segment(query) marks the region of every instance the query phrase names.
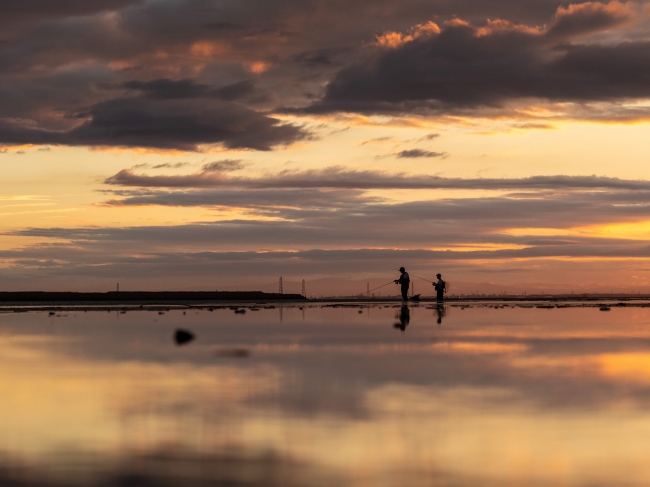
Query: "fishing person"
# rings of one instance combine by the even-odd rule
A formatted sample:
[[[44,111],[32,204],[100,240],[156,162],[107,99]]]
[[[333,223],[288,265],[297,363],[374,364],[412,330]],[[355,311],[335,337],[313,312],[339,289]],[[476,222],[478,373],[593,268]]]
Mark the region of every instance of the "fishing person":
[[[446,282],[441,279],[441,275],[439,272],[438,274],[436,274],[437,280],[438,278],[437,282],[432,283],[436,291],[437,299],[438,302],[442,302],[444,299],[444,293],[446,289]]]
[[[401,293],[404,301],[408,301],[408,292],[410,285],[410,278],[404,267],[400,267],[399,272],[401,273],[400,278],[394,281],[395,284],[401,284]]]

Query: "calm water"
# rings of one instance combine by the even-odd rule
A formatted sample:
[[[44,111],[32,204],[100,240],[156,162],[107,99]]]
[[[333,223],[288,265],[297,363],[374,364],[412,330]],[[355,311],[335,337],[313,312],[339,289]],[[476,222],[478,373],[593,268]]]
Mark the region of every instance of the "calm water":
[[[238,314],[231,310],[194,310],[107,312],[68,311],[51,316],[46,312],[0,313],[0,486],[289,486],[641,486],[650,483],[650,308],[614,308],[607,313],[594,308],[535,309],[447,308],[441,311],[422,306],[410,309],[408,318],[400,307],[324,307],[265,309]],[[172,339],[177,328],[193,331],[197,339],[180,347]]]

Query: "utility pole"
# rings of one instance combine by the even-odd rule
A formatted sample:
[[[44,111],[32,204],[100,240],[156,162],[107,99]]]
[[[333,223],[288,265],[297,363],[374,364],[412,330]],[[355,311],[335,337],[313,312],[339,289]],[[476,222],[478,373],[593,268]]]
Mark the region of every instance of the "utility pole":
[[[414,280],[411,284],[411,297],[415,296],[414,295],[415,287],[415,283]]]
[[[282,277],[280,277],[279,280],[279,294],[283,294],[283,290]]]
[[[119,283],[117,283],[117,291],[119,294]]]
[[[303,297],[307,298],[306,297],[306,290],[305,281],[303,278],[302,283],[302,293]]]
[[[367,298],[369,298],[370,293],[369,286],[369,282],[367,282]]]

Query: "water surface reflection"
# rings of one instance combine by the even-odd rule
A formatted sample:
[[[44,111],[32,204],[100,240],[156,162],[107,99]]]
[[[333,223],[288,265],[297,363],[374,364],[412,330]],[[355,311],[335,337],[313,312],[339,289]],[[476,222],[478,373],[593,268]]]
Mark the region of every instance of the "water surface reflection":
[[[117,486],[396,485],[645,485],[650,477],[650,347],[650,309],[621,307],[604,314],[593,308],[535,309],[420,306],[408,307],[385,305],[361,308],[348,306],[265,309],[241,314],[229,309],[112,312],[0,313],[0,376],[3,398],[0,402],[0,484],[22,486],[81,485]],[[177,330],[189,330],[195,339],[177,347],[174,338]]]

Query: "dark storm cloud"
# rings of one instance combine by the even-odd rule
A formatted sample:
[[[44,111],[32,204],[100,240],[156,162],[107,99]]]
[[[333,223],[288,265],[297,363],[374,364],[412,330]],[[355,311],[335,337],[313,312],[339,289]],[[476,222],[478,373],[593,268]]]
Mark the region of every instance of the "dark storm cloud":
[[[645,41],[574,44],[573,40],[629,22],[634,18],[634,11],[630,4],[611,3],[605,5],[599,3],[576,5],[558,11],[551,25],[545,30],[498,21],[488,22],[487,26],[479,28],[460,21],[448,23],[439,30],[431,29],[424,34],[417,34],[417,30],[407,38],[396,33],[394,38],[387,36],[378,40],[379,47],[364,59],[339,71],[328,85],[323,100],[311,106],[307,112],[348,111],[370,112],[416,110],[416,102],[428,102],[420,107],[438,110],[500,106],[508,101],[536,98],[552,101],[610,101],[650,97],[650,86],[647,82],[650,72],[650,43]]]
[[[359,111],[416,112],[498,106],[505,101],[532,97],[576,101],[608,101],[647,96],[648,48],[646,41],[622,42],[616,36],[599,44],[586,36],[624,27],[639,15],[632,4],[586,3],[559,9],[553,1],[494,0],[489,2],[435,0],[375,1],[292,1],[153,0],[146,2],[121,0],[44,2],[11,0],[0,4],[0,22],[8,22],[0,40],[0,142],[5,143],[142,146],[193,150],[197,145],[221,142],[232,148],[267,148],[292,142],[304,135],[299,128],[280,124],[264,114],[246,113],[247,107],[220,106],[218,115],[210,107],[220,101],[237,101],[267,112],[279,106],[302,107],[312,102],[311,111]],[[392,49],[367,47],[379,36],[389,31],[404,32],[431,19],[443,26],[440,35],[423,35]],[[141,133],[124,115],[125,93],[136,90],[141,100],[133,103],[134,121],[145,121]],[[545,31],[499,20],[485,23],[485,18],[504,18],[531,26],[549,24]],[[456,15],[474,22],[478,27],[443,23]],[[173,118],[167,109],[173,101],[187,102]],[[75,129],[80,111],[93,117]],[[189,111],[197,111],[197,117],[175,125]],[[632,115],[618,109],[617,120],[628,121]],[[637,109],[632,118],[647,118],[647,112]],[[584,118],[609,116],[582,111]],[[204,110],[197,106],[199,100],[208,100]],[[13,22],[20,17],[26,24]],[[243,126],[242,131],[228,129]]]
[[[0,122],[11,120],[19,120],[41,128],[66,130],[74,126],[79,121],[66,117],[66,115],[95,104],[98,96],[106,96],[98,91],[97,86],[110,82],[113,73],[108,67],[97,64],[81,65],[31,78],[25,76],[14,84],[0,73]]]
[[[650,182],[642,180],[625,180],[617,178],[594,176],[536,176],[524,178],[452,178],[424,175],[406,175],[402,173],[392,174],[376,171],[355,171],[335,166],[322,170],[314,170],[298,172],[285,171],[275,175],[269,175],[256,178],[232,177],[206,170],[189,175],[157,176],[135,174],[129,169],[123,170],[105,180],[105,184],[124,186],[151,187],[197,187],[222,186],[256,188],[343,188],[366,189],[453,189],[486,190],[548,189],[552,190],[571,189],[591,189],[650,190]]]
[[[165,447],[140,450],[124,449],[121,460],[108,464],[108,455],[96,457],[91,467],[84,459],[86,453],[82,447],[65,447],[59,449],[60,454],[77,460],[74,467],[59,474],[57,483],[67,485],[80,483],[78,469],[90,471],[96,485],[124,487],[134,484],[152,487],[158,486],[175,487],[197,485],[195,478],[199,477],[199,483],[218,486],[223,485],[255,487],[297,487],[303,485],[302,479],[307,477],[324,479],[328,483],[347,487],[352,484],[343,475],[309,461],[294,459],[269,447],[261,454],[243,447],[233,451],[212,450],[208,453],[199,453],[183,448],[169,448]],[[34,462],[28,474],[21,474],[21,470],[8,454],[3,454],[0,459],[7,467],[0,472],[0,483],[7,487],[45,487],[54,483],[44,482],[40,479],[48,469],[45,462]],[[180,414],[196,414],[197,405],[192,396],[179,399],[158,401],[156,413],[163,417]],[[148,413],[132,405],[118,409],[115,414],[124,421],[145,417]],[[221,414],[203,415],[203,427],[210,428],[223,421]],[[186,473],[192,467],[201,471],[199,476]],[[448,473],[445,478],[456,477],[460,480],[463,476]],[[161,469],[160,464],[165,464],[168,469]],[[156,360],[149,357],[147,361]]]
[[[220,143],[229,148],[246,148],[260,150],[268,150],[277,145],[289,144],[305,137],[306,133],[295,125],[283,124],[277,120],[240,105],[220,100],[151,100],[140,97],[115,99],[97,104],[86,113],[80,113],[78,117],[90,117],[87,121],[69,131],[52,131],[0,119],[0,143],[11,144],[35,144],[99,146],[143,147],[170,149],[197,150],[199,145]]]
[[[335,64],[335,57],[339,54],[349,51],[349,49],[341,48],[332,48],[328,49],[321,49],[302,52],[294,56],[294,60],[299,63],[312,67],[329,66]]]
[[[70,16],[88,15],[105,11],[111,11],[133,5],[142,5],[145,0],[58,0],[54,2],[50,0],[3,0],[0,4],[0,25],[16,22],[36,19],[57,18],[62,18]]]
[[[576,36],[585,36],[597,32],[605,31],[627,23],[631,23],[636,17],[635,4],[631,2],[624,3],[616,1],[612,1],[608,3],[588,2],[571,4],[567,7],[559,7],[548,30],[546,35],[553,39],[570,39]]]
[[[418,149],[412,149],[410,150],[404,150],[398,153],[397,156],[399,158],[428,158],[443,157],[448,154],[444,152],[435,152]]]
[[[159,79],[147,82],[135,81],[131,81],[124,83],[124,87],[142,92],[144,96],[154,99],[204,98],[216,98],[231,101],[253,93],[254,91],[254,84],[252,80],[247,80],[215,88],[208,85],[196,83],[194,80],[186,79],[177,81],[169,79]]]

